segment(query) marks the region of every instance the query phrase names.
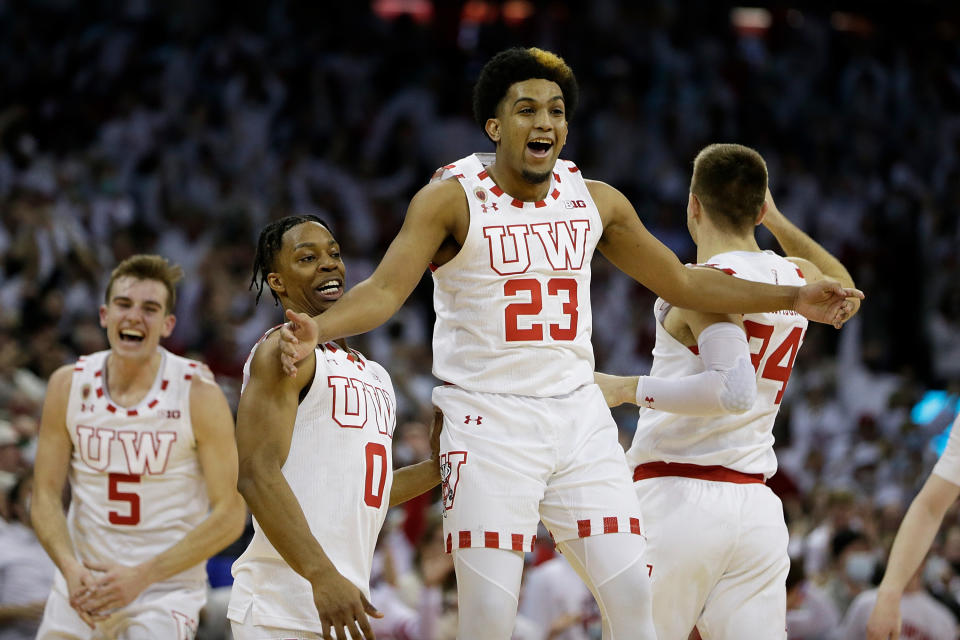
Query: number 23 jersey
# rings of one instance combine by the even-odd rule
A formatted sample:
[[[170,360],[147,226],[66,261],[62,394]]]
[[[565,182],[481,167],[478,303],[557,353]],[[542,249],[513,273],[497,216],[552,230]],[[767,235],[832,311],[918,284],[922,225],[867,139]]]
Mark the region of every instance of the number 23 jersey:
[[[626,456],[631,467],[651,461],[680,462],[707,466],[718,465],[749,474],[760,473],[768,478],[776,472],[777,462],[773,447],[773,426],[790,374],[807,326],[807,319],[794,311],[784,310],[770,313],[744,314],[743,319],[757,382],[757,397],[753,407],[743,414],[696,417],[673,414],[644,407],[641,397],[637,430]],[[772,252],[736,251],[715,255],[706,264],[739,278],[764,283],[786,285],[803,285],[807,282],[795,264]],[[650,375],[655,377],[676,378],[701,373],[706,369],[694,348],[683,345],[666,331],[662,323],[672,305],[658,298],[655,304],[656,338]]]
[[[537,202],[518,201],[498,187],[485,169],[493,154],[474,154],[440,169],[434,179],[457,178],[467,197],[470,220],[466,238],[456,257],[433,271],[436,319],[433,343],[435,377],[470,391],[544,397],[563,395],[593,381],[594,360],[591,342],[590,263],[603,229],[599,213],[576,164],[557,159],[546,198]]]

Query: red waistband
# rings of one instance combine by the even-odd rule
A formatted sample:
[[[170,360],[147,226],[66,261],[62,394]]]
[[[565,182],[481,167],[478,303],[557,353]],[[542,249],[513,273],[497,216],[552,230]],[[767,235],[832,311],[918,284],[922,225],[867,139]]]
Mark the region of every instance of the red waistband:
[[[706,466],[684,463],[670,463],[658,461],[638,465],[634,470],[633,477],[634,482],[644,479],[658,477],[675,476],[721,482],[726,482],[739,484],[766,483],[762,473],[750,474],[738,471],[721,466]]]

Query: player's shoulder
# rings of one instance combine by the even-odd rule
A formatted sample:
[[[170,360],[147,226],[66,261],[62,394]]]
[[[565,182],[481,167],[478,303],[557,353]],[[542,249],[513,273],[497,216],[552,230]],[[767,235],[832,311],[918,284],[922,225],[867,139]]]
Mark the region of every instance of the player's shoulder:
[[[59,367],[50,375],[47,384],[47,393],[69,391],[74,374],[78,371],[79,365],[79,361],[76,363],[66,364]]]
[[[467,204],[465,192],[456,177],[451,176],[436,181],[432,181],[420,188],[411,201],[411,208],[416,204],[420,206],[440,207],[445,206],[453,206],[459,203]]]
[[[807,283],[812,283],[828,278],[813,262],[803,258],[791,256],[788,256],[783,259],[793,264],[796,268],[800,277],[804,279]]]

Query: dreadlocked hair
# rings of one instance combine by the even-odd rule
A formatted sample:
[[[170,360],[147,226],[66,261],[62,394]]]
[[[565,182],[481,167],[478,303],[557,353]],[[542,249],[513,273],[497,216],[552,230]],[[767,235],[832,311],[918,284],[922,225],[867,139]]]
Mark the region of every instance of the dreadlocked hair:
[[[488,119],[495,118],[497,107],[511,86],[515,83],[531,79],[545,79],[556,83],[560,88],[564,99],[565,117],[568,122],[576,110],[579,93],[577,82],[572,70],[561,57],[551,52],[534,47],[528,48],[515,47],[502,51],[489,60],[481,71],[473,90],[473,110],[475,120],[485,132],[485,125]]]
[[[249,289],[257,289],[256,301],[257,305],[265,287],[270,290],[276,305],[279,305],[279,297],[267,284],[267,277],[274,269],[274,262],[282,244],[283,235],[290,229],[301,224],[309,222],[315,222],[328,229],[329,225],[317,216],[311,214],[288,216],[272,222],[262,229],[259,236],[254,260],[252,277]]]

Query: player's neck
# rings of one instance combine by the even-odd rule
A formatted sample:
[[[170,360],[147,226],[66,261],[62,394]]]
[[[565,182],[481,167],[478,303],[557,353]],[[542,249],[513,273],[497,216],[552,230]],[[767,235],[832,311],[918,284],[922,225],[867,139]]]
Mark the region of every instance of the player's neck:
[[[527,202],[538,202],[546,199],[551,184],[550,175],[543,181],[538,183],[530,183],[521,173],[504,168],[496,162],[487,167],[487,172],[496,184],[506,193],[519,200]]]
[[[123,357],[112,351],[108,357],[105,368],[106,385],[111,397],[115,401],[127,406],[134,404],[139,400],[137,396],[146,393],[152,386],[158,372],[162,358],[161,352],[157,350],[147,359],[136,359]]]
[[[701,233],[697,245],[697,262],[701,264],[717,254],[735,251],[748,251],[757,252],[761,251],[753,234],[742,236],[719,232],[712,233]]]

